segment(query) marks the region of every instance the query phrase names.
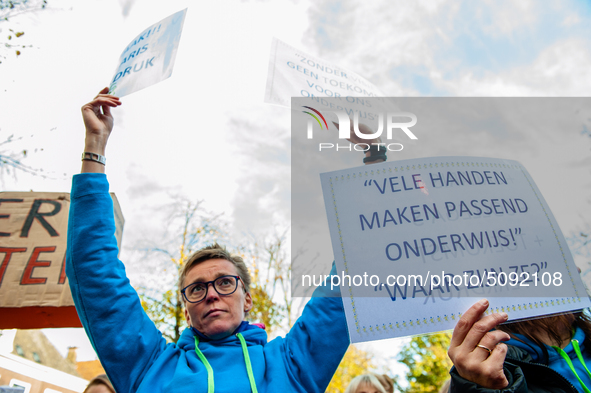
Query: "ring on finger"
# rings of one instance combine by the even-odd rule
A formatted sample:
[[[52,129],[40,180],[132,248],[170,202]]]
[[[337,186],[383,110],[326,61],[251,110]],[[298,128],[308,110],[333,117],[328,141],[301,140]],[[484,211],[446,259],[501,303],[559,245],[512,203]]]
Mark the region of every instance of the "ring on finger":
[[[489,355],[489,357],[492,353],[492,350],[485,346],[480,344],[478,344],[477,347],[480,348],[484,349],[484,350],[488,351]]]

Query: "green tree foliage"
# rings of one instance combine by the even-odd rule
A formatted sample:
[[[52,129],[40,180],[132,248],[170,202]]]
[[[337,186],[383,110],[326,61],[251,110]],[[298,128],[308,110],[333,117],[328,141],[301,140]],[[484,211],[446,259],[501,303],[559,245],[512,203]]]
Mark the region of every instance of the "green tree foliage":
[[[397,359],[410,369],[406,374],[406,378],[408,382],[408,386],[403,388],[398,385],[397,389],[405,393],[418,393],[437,392],[443,384],[449,377],[449,373],[452,363],[447,354],[451,338],[451,333],[440,332],[434,334],[417,336],[412,338],[408,344],[404,346]]]
[[[253,299],[253,308],[247,316],[247,320],[257,323],[263,323],[265,326],[267,331],[270,332],[274,330],[277,326],[281,324],[283,308],[273,301],[272,297],[264,289],[258,281],[259,277],[254,276],[250,292]]]
[[[182,303],[180,297],[177,293],[178,292],[175,288],[153,297],[149,296],[144,293],[140,293],[141,302],[142,306],[150,318],[168,341],[176,343],[179,339],[183,328],[186,326]]]
[[[47,5],[47,0],[0,0],[0,21],[5,25],[10,22],[11,19],[18,15],[38,10],[45,9]],[[16,56],[20,55],[23,48],[30,47],[32,45],[25,45],[21,44],[19,39],[25,34],[23,31],[14,30],[8,26],[7,31],[0,29],[0,48],[3,48],[0,52],[0,64],[2,59],[6,59],[6,53],[13,52]]]

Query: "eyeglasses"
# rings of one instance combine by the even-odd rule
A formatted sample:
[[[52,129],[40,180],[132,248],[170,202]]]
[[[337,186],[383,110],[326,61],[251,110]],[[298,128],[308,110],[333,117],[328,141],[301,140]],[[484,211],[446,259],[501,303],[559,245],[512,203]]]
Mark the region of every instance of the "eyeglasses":
[[[224,275],[214,280],[206,282],[196,282],[189,285],[182,289],[181,292],[186,301],[193,303],[198,303],[204,300],[208,292],[209,284],[212,284],[213,287],[218,294],[223,296],[231,295],[236,291],[240,277],[231,275]]]

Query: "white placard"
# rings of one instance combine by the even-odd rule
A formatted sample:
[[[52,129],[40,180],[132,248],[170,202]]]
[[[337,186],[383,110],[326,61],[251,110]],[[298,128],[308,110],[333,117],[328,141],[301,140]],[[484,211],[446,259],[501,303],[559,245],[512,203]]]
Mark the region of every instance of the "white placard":
[[[187,9],[184,9],[150,26],[129,43],[119,58],[119,64],[110,84],[109,93],[121,97],[150,86],[170,77],[172,73]]]
[[[332,244],[341,282],[333,281],[341,287],[352,342],[356,342],[418,334],[451,329],[465,310],[480,298],[489,298],[492,310],[506,311],[512,320],[584,308],[591,304],[562,234],[550,210],[527,170],[516,161],[473,157],[435,157],[378,164],[321,174],[321,179]]]
[[[291,97],[340,97],[344,104],[356,103],[354,100],[347,102],[346,97],[383,97],[384,95],[376,86],[364,78],[355,73],[305,53],[292,47],[273,37],[269,65],[265,96],[264,102],[290,107],[291,103]]]

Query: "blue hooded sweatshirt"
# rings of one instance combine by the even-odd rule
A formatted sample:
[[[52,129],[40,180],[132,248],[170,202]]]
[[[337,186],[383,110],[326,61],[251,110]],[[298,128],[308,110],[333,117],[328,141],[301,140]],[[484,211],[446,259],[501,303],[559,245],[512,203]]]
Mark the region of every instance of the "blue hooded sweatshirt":
[[[138,296],[126,277],[124,264],[119,262],[112,203],[105,174],[86,173],[74,176],[71,197],[66,270],[73,298],[81,321],[117,393],[208,392],[208,387],[215,386],[215,392],[251,392],[251,387],[244,352],[236,333],[218,341],[199,338],[199,348],[210,366],[210,372],[195,350],[195,333],[185,328],[177,344],[168,344],[142,309]],[[341,298],[327,287],[319,287],[301,315],[285,338],[277,338],[268,343],[266,331],[244,322],[238,329],[245,340],[257,392],[324,392],[349,344],[349,340]]]
[[[523,341],[512,339],[505,343],[522,349],[528,352],[531,356],[534,363],[539,363],[546,364],[551,368],[563,376],[582,393],[586,393],[581,384],[567,363],[559,353],[551,346],[545,345],[548,355],[548,359],[545,358],[543,351],[538,345],[522,335],[518,334],[512,334]],[[588,369],[591,365],[591,355],[585,350],[584,346],[585,334],[580,328],[576,328],[575,333],[571,342],[562,350],[569,356],[577,374],[586,387],[591,389],[591,378],[583,365],[579,360],[573,346],[573,340],[577,340],[585,363]]]

